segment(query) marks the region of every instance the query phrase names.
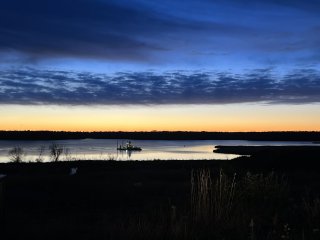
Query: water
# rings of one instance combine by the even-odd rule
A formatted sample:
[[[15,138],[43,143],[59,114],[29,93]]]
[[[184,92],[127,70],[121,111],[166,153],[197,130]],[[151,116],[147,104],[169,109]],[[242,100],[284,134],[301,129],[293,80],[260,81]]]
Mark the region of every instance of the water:
[[[67,151],[61,155],[60,160],[147,160],[205,160],[215,159],[218,160],[229,160],[239,156],[234,154],[228,154],[214,153],[213,149],[218,145],[264,146],[307,145],[312,145],[312,142],[289,142],[267,141],[251,141],[229,140],[195,140],[175,141],[153,140],[138,140],[132,141],[133,144],[142,148],[142,152],[136,152],[116,151],[117,140],[109,139],[84,139],[80,140],[38,141],[8,141],[0,140],[0,162],[6,162],[10,161],[8,153],[13,147],[18,146],[24,149],[23,161],[32,162],[39,157],[40,147],[44,148],[43,161],[50,161],[49,150],[49,146],[54,143],[64,147]],[[127,141],[118,140],[118,144],[125,144]]]

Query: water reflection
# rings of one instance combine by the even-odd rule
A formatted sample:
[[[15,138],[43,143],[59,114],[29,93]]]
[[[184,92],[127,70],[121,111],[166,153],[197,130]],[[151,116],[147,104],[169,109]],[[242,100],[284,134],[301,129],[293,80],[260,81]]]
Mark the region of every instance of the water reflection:
[[[207,140],[185,141],[173,141],[151,140],[136,140],[132,142],[137,146],[142,147],[142,151],[117,151],[117,140],[103,139],[85,139],[81,140],[42,141],[0,141],[0,162],[9,162],[8,152],[14,147],[17,146],[23,147],[25,154],[23,161],[36,161],[40,155],[43,161],[50,161],[49,150],[49,146],[53,143],[58,144],[64,147],[64,152],[59,160],[117,160],[121,161],[132,160],[178,160],[209,159],[226,160],[235,158],[238,155],[213,153],[213,149],[218,145],[304,145],[313,145],[309,142],[267,142],[257,141]]]
[[[131,160],[132,152],[134,151],[126,150],[124,151],[117,151],[116,160],[126,159],[127,160]]]

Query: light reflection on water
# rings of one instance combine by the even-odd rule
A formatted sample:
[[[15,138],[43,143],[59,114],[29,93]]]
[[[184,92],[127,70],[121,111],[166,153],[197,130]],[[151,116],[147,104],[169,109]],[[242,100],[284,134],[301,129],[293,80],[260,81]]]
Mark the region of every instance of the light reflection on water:
[[[9,158],[8,154],[9,150],[16,146],[23,148],[25,155],[22,160],[29,162],[29,161],[35,161],[39,156],[40,148],[43,146],[45,150],[43,160],[46,161],[50,161],[49,152],[49,147],[53,142],[62,146],[68,151],[61,155],[60,160],[117,160],[121,161],[132,160],[198,160],[204,159],[229,160],[239,156],[232,154],[224,154],[214,153],[213,150],[217,145],[241,145],[245,146],[264,145],[274,146],[277,145],[313,145],[309,142],[287,142],[253,141],[227,140],[192,140],[176,141],[154,140],[136,140],[132,141],[133,144],[142,148],[143,150],[139,152],[116,151],[117,140],[111,139],[84,139],[81,140],[37,141],[8,141],[0,140],[0,162],[8,162]],[[118,144],[125,144],[127,141],[118,140]]]

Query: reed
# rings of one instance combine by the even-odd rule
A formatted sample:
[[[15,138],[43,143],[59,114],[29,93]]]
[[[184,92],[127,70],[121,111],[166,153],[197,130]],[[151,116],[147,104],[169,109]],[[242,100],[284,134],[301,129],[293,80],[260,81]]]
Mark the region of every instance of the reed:
[[[44,155],[45,151],[45,146],[40,146],[39,149],[39,154],[37,158],[34,160],[39,163],[42,162],[43,162]]]
[[[225,237],[229,235],[229,239],[245,239],[243,238],[255,239],[263,233],[270,233],[275,230],[273,224],[275,217],[280,218],[277,224],[282,224],[281,220],[281,213],[286,212],[288,195],[288,184],[286,178],[282,176],[280,177],[273,172],[266,174],[253,174],[249,172],[241,176],[235,173],[230,175],[225,174],[221,168],[218,173],[214,174],[210,169],[202,169],[198,170],[193,170],[191,174],[190,226],[193,231],[193,235],[201,236],[206,239],[205,235],[217,238]]]
[[[319,197],[312,198],[309,196],[305,196],[302,201],[303,219],[304,224],[303,229],[305,233],[304,235],[310,239],[320,239],[320,201]]]
[[[209,225],[213,223],[219,223],[223,224],[229,221],[231,216],[232,211],[234,206],[234,202],[236,186],[236,175],[235,173],[231,179],[224,173],[222,169],[220,171],[218,177],[212,178],[211,175],[211,171],[208,169],[200,169],[202,170],[192,171],[191,176],[191,212],[192,220],[197,223],[201,221],[201,224]]]

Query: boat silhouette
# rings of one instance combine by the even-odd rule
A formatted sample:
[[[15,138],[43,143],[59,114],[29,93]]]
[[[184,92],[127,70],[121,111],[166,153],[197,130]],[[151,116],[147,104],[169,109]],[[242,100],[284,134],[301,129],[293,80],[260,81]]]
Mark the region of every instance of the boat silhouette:
[[[117,146],[117,150],[122,151],[141,151],[142,149],[141,147],[135,146],[130,142],[132,141],[129,141],[125,144],[127,145],[122,146],[124,145]]]

